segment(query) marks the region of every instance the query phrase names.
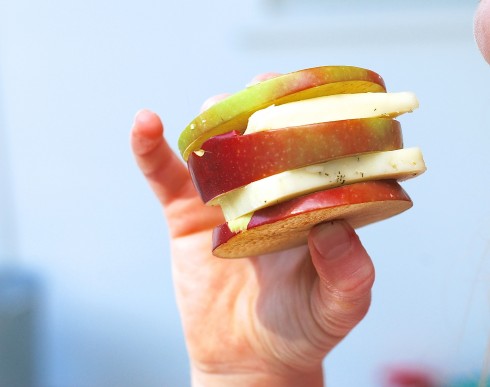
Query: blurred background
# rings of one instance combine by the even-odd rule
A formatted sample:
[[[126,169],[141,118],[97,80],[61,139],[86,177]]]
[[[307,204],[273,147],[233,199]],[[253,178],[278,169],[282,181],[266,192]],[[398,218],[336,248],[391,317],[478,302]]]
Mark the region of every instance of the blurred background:
[[[0,2],[0,387],[189,386],[188,361],[172,288],[166,225],[160,209],[135,166],[129,148],[129,131],[135,112],[145,106],[163,116],[169,141],[176,146],[178,135],[209,95],[240,90],[255,74],[268,71],[285,72],[320,65],[346,64],[370,68],[382,75],[390,91],[416,91],[421,109],[401,118],[406,145],[422,147],[429,170],[424,176],[404,184],[415,203],[414,209],[394,219],[358,231],[378,267],[372,307],[366,319],[326,358],[325,367],[329,386],[381,386],[389,369],[430,370],[446,385],[477,385],[488,365],[490,322],[490,186],[489,132],[490,69],[477,50],[471,29],[476,2],[456,0],[432,1],[291,0],[211,1],[20,0]]]

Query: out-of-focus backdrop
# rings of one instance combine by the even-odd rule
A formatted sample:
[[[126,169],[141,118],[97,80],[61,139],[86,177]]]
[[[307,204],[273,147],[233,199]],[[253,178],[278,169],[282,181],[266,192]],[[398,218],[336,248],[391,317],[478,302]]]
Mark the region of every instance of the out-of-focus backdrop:
[[[189,122],[209,95],[240,90],[255,74],[267,71],[286,72],[317,65],[344,64],[367,67],[382,74],[390,91],[415,91],[420,99],[420,110],[401,118],[406,145],[422,147],[429,169],[424,176],[404,184],[416,204],[412,210],[394,219],[358,231],[378,267],[372,307],[366,319],[326,358],[325,367],[329,386],[380,386],[387,368],[423,368],[436,372],[446,385],[465,380],[478,380],[484,370],[490,330],[490,186],[489,129],[490,67],[483,61],[473,40],[472,23],[476,2],[461,1],[261,0],[235,2],[221,1],[18,0],[0,2],[0,385],[12,387],[189,386],[188,361],[172,288],[166,225],[160,209],[135,166],[129,149],[128,136],[134,114],[142,107],[153,109],[163,117],[170,143],[176,144],[180,130]]]

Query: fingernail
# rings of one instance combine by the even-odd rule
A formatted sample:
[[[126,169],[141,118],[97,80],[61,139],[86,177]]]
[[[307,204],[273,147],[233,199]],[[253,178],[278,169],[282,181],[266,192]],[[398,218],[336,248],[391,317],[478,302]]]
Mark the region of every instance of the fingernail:
[[[133,121],[133,125],[137,122],[143,122],[147,121],[149,116],[153,114],[154,113],[147,109],[140,109],[135,115]]]
[[[342,222],[331,222],[316,226],[312,232],[312,241],[314,246],[324,259],[335,259],[342,256],[350,249],[352,242],[352,237],[351,230]]]

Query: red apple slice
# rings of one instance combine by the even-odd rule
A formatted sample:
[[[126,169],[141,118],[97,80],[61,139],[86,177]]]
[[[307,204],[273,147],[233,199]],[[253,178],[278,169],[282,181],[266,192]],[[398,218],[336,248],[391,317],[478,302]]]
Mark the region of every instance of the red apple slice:
[[[367,152],[393,150],[402,148],[403,144],[399,121],[385,118],[371,118],[369,119],[355,119],[314,124],[269,131],[265,131],[244,135],[233,132],[213,137],[205,142],[202,147],[203,152],[199,155],[192,153],[188,160],[189,170],[195,186],[205,203],[224,193],[258,180],[284,171],[322,162],[339,157]]]
[[[383,79],[373,71],[351,66],[324,66],[297,71],[264,81],[236,93],[209,108],[198,116],[184,129],[179,138],[178,145],[183,158],[187,160],[190,154],[199,149],[208,138],[234,130],[241,132],[245,131],[248,117],[256,111],[264,108],[273,104],[279,105],[288,102],[328,95],[350,93],[373,92],[386,92]]]
[[[223,224],[215,228],[213,232],[213,254],[218,257],[227,258],[235,258],[261,255],[305,244],[310,229],[317,224],[338,219],[347,220],[355,229],[396,215],[408,209],[413,205],[409,196],[396,181],[386,180],[384,181],[373,181],[353,184],[310,194],[270,207],[259,210],[254,213],[245,231],[235,233],[230,230],[227,224]]]

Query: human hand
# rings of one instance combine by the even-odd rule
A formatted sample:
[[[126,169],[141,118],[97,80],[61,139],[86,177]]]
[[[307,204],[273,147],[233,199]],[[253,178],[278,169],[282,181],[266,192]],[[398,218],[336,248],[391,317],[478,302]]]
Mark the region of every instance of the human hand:
[[[474,28],[475,38],[478,46],[483,56],[488,63],[490,63],[490,0],[481,0],[478,6],[475,14],[474,23]]]
[[[219,208],[205,206],[195,190],[186,167],[164,139],[162,122],[155,113],[143,109],[136,115],[131,134],[132,149],[138,165],[163,207],[171,238],[171,251],[175,290],[190,359],[193,386],[313,386],[323,386],[322,360],[354,327],[365,315],[369,307],[374,274],[373,264],[354,231],[347,223],[340,221],[316,226],[310,233],[307,246],[267,255],[242,259],[226,260],[214,257],[211,252],[211,235],[213,227],[225,221]],[[269,74],[257,77],[253,83],[274,75]],[[208,108],[215,98],[204,103]]]

